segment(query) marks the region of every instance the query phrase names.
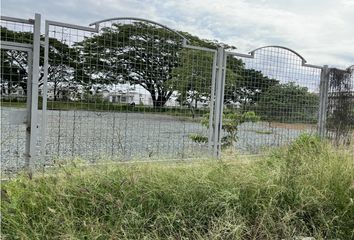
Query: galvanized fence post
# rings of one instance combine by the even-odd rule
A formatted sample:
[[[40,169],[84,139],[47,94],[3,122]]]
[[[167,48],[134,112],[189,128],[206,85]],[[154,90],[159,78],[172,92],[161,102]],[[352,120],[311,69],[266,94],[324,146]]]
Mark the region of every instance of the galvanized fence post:
[[[318,120],[317,129],[318,135],[322,138],[324,138],[326,134],[326,126],[327,114],[328,94],[329,74],[329,69],[327,65],[324,65],[321,72],[320,89],[319,94],[320,100],[319,109]]]
[[[49,53],[49,23],[46,19],[45,24],[45,31],[44,52],[44,60],[43,75],[42,96],[42,112],[41,133],[41,160],[44,165],[46,155],[47,127],[47,96],[48,88],[47,84],[48,80],[48,65],[49,59],[48,61]]]
[[[212,157],[213,153],[213,146],[215,143],[215,128],[214,121],[215,101],[215,88],[217,69],[217,62],[218,56],[216,51],[213,55],[213,62],[212,73],[211,86],[210,105],[209,125],[208,147],[209,153]]]
[[[216,92],[215,112],[215,116],[214,121],[215,125],[214,130],[214,140],[213,153],[214,157],[219,158],[220,158],[221,154],[221,139],[222,123],[223,103],[224,99],[225,75],[225,71],[226,55],[225,51],[223,47],[219,47],[217,51],[217,66],[216,83],[216,87],[215,94]]]
[[[26,163],[25,167],[31,177],[33,169],[33,162],[36,157],[36,150],[38,130],[38,89],[39,71],[40,49],[40,36],[41,32],[40,30],[41,22],[41,18],[40,14],[35,14],[34,24],[33,39],[33,45],[32,58],[29,62],[31,63],[31,68],[29,68],[30,73],[29,84],[29,88],[27,102],[27,112],[28,110],[27,119],[27,124],[26,133],[27,133],[25,154],[26,158]]]

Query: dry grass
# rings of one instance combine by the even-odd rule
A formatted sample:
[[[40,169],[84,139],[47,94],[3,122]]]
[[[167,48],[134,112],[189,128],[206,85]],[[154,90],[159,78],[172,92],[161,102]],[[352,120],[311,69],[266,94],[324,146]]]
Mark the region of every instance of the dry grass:
[[[310,136],[303,136],[289,147],[276,150],[264,156],[253,159],[244,159],[231,157],[218,161],[209,160],[168,164],[162,163],[111,165],[95,167],[62,166],[51,174],[29,180],[23,177],[12,180],[2,186],[1,225],[2,239],[295,239],[300,236],[318,239],[354,239],[354,161],[347,148],[336,149],[327,143]],[[231,151],[227,156],[234,156]]]

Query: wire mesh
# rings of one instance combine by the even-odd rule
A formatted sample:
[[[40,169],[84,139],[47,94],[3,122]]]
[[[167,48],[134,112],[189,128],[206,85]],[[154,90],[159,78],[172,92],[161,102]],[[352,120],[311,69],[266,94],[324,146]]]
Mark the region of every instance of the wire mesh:
[[[27,98],[29,73],[30,68],[29,64],[30,56],[28,51],[22,51],[12,47],[6,47],[5,42],[13,42],[27,44],[32,44],[33,34],[33,25],[2,20],[0,21],[1,33],[0,38],[2,43],[1,46],[0,66],[1,68],[0,72],[1,110],[1,174],[10,174],[18,171],[24,168],[25,163],[26,129],[25,120],[26,122],[26,110],[25,110]]]
[[[171,159],[205,156],[207,144],[202,144],[194,135],[208,136],[208,125],[200,123],[209,113],[209,107],[212,77],[213,54],[197,50],[186,49],[182,47],[182,38],[174,32],[151,23],[132,20],[111,20],[100,24],[99,33],[94,33],[61,26],[49,26],[49,49],[48,88],[46,154],[44,165],[53,165],[53,159],[69,159],[78,157],[93,162],[102,159],[108,160]],[[204,142],[206,137],[200,137]]]
[[[354,65],[344,70],[336,69],[334,68],[330,70],[329,75],[328,103],[327,106],[327,127],[326,125],[327,132],[327,136],[331,139],[337,144],[343,144],[348,145],[353,144],[354,138]]]
[[[231,146],[243,153],[256,153],[273,146],[281,146],[290,142],[302,133],[315,133],[318,114],[319,100],[319,88],[321,69],[303,66],[303,59],[290,50],[278,47],[265,47],[254,51],[254,58],[239,57],[231,55],[227,56],[223,122],[223,135],[222,144],[225,148]]]
[[[44,76],[45,60],[42,55],[40,62],[39,95],[47,88],[47,107],[44,112],[42,131],[42,139],[38,137],[38,146],[45,146],[39,156],[44,156],[43,161],[37,160],[32,164],[38,167],[52,166],[59,161],[78,158],[96,163],[100,160],[158,160],[192,158],[209,156],[208,141],[217,136],[217,131],[210,131],[209,124],[213,113],[216,120],[216,105],[211,107],[213,101],[219,100],[217,107],[223,102],[222,136],[221,147],[236,149],[242,153],[258,153],[267,148],[288,144],[302,133],[315,133],[319,117],[321,69],[304,65],[304,59],[292,50],[280,47],[265,47],[255,50],[251,56],[228,52],[224,67],[217,60],[214,50],[205,51],[200,48],[187,48],[183,46],[184,39],[180,34],[153,22],[134,19],[100,21],[98,32],[66,24],[48,24],[48,74],[47,83],[44,87]],[[30,69],[28,52],[14,48],[1,47],[1,158],[2,172],[16,172],[23,168],[25,161],[26,130],[21,118],[26,107],[28,74]],[[353,137],[354,113],[353,66],[344,71],[336,69],[330,71],[327,111],[327,136],[339,142],[349,142]],[[24,23],[1,20],[1,41],[32,45],[33,39],[33,26],[31,22]],[[220,76],[213,75],[225,68],[225,87],[223,93],[219,80]],[[201,46],[215,48],[219,45],[206,41]],[[45,51],[41,45],[41,55]],[[39,102],[41,108],[42,98]]]

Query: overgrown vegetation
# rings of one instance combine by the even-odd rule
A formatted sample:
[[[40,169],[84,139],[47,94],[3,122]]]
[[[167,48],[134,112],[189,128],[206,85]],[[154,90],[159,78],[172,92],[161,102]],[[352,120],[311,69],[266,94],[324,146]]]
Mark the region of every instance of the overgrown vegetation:
[[[189,163],[113,165],[91,168],[74,166],[62,167],[53,174],[49,174],[29,180],[22,178],[13,179],[2,186],[1,225],[3,239],[240,239],[295,239],[299,237],[313,237],[317,239],[354,239],[354,163],[352,157],[343,149],[338,150],[314,137],[304,135],[288,148],[277,150],[257,160],[209,161]]]
[[[354,128],[354,69],[350,68],[343,70],[333,68],[330,71],[330,77],[328,99],[327,118],[327,127],[329,134],[337,144],[344,143],[350,144],[351,138],[351,133]]]

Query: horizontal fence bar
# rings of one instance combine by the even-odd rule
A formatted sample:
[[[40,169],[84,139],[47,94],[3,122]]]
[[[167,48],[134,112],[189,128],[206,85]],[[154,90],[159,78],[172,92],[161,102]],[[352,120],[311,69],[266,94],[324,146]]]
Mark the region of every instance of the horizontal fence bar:
[[[23,51],[26,51],[31,50],[33,46],[31,44],[27,44],[16,42],[5,41],[1,41],[1,48],[3,48],[5,46],[6,49],[6,46],[13,48],[15,47],[17,48],[26,49]]]
[[[245,54],[234,52],[228,51],[224,52],[228,55],[240,57],[249,58],[254,58],[254,54]]]
[[[303,63],[302,66],[307,67],[321,69],[322,71],[323,67],[321,66],[315,65]]]
[[[0,16],[0,20],[13,22],[22,23],[33,25],[34,25],[34,20],[32,19],[24,19],[11,17],[5,16]]]
[[[71,28],[78,30],[87,31],[91,32],[98,33],[99,29],[98,30],[98,25],[94,26],[96,27],[94,28],[83,26],[72,24],[60,22],[48,20],[46,20],[45,23],[46,25],[62,27]]]
[[[215,53],[218,51],[215,49],[210,49],[208,48],[195,46],[186,44],[186,45],[183,46],[183,47],[191,49],[205,51]]]

